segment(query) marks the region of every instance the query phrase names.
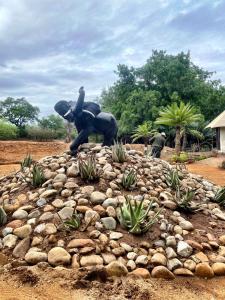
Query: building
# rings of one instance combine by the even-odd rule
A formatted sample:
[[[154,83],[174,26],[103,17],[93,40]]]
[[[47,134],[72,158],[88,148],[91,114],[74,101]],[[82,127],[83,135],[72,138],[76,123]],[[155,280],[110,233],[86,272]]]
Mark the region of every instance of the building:
[[[215,128],[216,130],[216,134],[217,148],[220,152],[225,153],[225,111],[223,111],[220,115],[215,118],[207,127],[211,128]]]

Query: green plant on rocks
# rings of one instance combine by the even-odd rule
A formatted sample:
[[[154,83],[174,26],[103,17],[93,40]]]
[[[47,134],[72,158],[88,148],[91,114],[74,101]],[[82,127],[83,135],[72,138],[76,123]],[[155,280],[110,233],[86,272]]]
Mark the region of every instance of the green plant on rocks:
[[[216,202],[221,206],[225,206],[225,186],[223,187],[217,191],[215,195],[214,200]]]
[[[96,160],[94,155],[91,155],[84,158],[83,159],[80,155],[78,158],[78,167],[80,175],[83,180],[90,181],[97,181],[100,177],[100,173],[97,167]]]
[[[125,173],[123,175],[121,184],[124,189],[129,190],[135,187],[137,180],[137,174],[135,170],[133,169],[129,169],[131,170],[125,171]]]
[[[173,168],[169,169],[168,168],[168,172],[165,176],[166,182],[168,186],[174,190],[178,190],[176,189],[180,188],[180,178],[179,173],[177,169],[171,169]]]
[[[26,168],[30,168],[33,162],[33,160],[30,154],[28,154],[23,160],[21,163],[21,170],[24,170]]]
[[[130,233],[137,234],[141,234],[147,232],[153,224],[157,221],[159,213],[162,211],[160,210],[152,216],[149,216],[149,212],[152,210],[153,202],[153,201],[150,202],[147,208],[144,208],[144,198],[140,201],[134,200],[133,201],[129,196],[125,197],[125,201],[121,207],[120,205],[120,210],[118,216],[121,225],[129,230]]]
[[[32,186],[35,187],[39,187],[45,182],[45,178],[43,172],[43,171],[39,166],[35,165],[34,164],[32,171],[31,170],[32,178]]]
[[[126,161],[127,158],[126,151],[122,143],[115,143],[112,147],[112,158],[114,162],[122,163]]]
[[[191,190],[187,189],[183,192],[181,191],[179,187],[178,187],[175,194],[175,201],[177,205],[177,210],[186,213],[192,213],[197,208],[193,208],[191,205],[191,201],[194,199],[196,192],[197,189],[193,189]]]
[[[4,225],[7,221],[7,215],[4,209],[4,202],[2,206],[0,206],[0,226]]]
[[[73,214],[71,218],[65,221],[64,220],[64,224],[67,228],[72,229],[78,229],[80,226],[81,222],[80,217],[77,213],[75,209],[74,210]]]

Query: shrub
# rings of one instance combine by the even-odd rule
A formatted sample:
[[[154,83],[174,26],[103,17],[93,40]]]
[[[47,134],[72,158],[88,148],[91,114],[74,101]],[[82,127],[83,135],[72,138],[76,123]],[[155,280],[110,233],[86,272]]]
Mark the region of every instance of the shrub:
[[[97,167],[95,156],[91,155],[84,158],[83,159],[80,155],[78,158],[78,166],[80,175],[82,179],[89,181],[95,181],[99,179],[100,175],[100,173]]]
[[[16,126],[7,122],[3,120],[0,120],[0,140],[5,140],[16,139],[18,135],[18,130]]]
[[[31,126],[33,127],[27,127],[27,132],[28,138],[33,139],[31,140],[44,141],[49,141],[57,138],[57,136],[56,132],[50,129],[47,129],[36,126]]]
[[[122,143],[115,143],[112,147],[112,158],[114,162],[122,163],[126,161],[126,152]]]
[[[121,184],[126,190],[130,190],[131,189],[136,185],[137,179],[137,175],[135,170],[133,169],[126,171],[125,172],[123,175]]]
[[[177,162],[180,163],[178,162],[182,163],[187,162],[189,159],[188,154],[184,152],[179,153],[181,154],[176,154],[172,156],[172,161],[176,162],[177,164]]]
[[[148,209],[144,208],[143,203],[144,199],[143,199],[138,203],[135,199],[133,205],[132,202],[133,201],[130,197],[126,197],[126,199],[122,206],[120,206],[120,211],[118,215],[118,218],[122,226],[123,226],[128,229],[130,233],[137,234],[145,233],[157,220],[157,218],[161,210],[154,214],[154,216],[149,216],[149,213],[152,208],[153,201],[150,202],[147,208]]]

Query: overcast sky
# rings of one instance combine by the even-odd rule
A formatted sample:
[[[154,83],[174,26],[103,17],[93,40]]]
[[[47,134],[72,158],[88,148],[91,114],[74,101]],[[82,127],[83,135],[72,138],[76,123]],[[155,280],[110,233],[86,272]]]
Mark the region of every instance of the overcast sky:
[[[175,54],[181,51],[186,51],[190,50],[192,59],[195,63],[208,70],[218,72],[213,76],[225,82],[225,0],[81,0],[0,0],[0,99],[2,100],[9,96],[15,97],[26,97],[31,103],[40,107],[42,115],[53,113],[53,104],[62,99],[68,100],[77,98],[77,91],[82,84],[86,89],[86,100],[90,100],[100,95],[102,89],[110,86],[117,79],[113,72],[119,63],[137,66],[141,66],[151,55],[152,49],[165,50],[169,53]]]

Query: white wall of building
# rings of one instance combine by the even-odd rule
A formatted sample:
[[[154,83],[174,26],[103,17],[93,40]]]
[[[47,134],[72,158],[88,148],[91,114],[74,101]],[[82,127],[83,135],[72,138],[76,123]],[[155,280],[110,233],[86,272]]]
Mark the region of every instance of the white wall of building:
[[[224,153],[225,153],[225,127],[221,127],[220,130],[220,151]]]

